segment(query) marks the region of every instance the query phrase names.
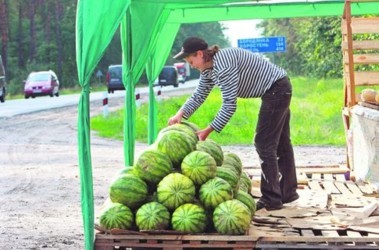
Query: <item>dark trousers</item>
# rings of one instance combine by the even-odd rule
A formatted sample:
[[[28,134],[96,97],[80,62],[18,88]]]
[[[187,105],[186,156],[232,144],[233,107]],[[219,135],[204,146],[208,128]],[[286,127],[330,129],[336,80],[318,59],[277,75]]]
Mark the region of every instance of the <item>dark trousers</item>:
[[[261,190],[262,196],[259,200],[269,207],[278,207],[287,202],[291,201],[296,195],[297,181],[293,148],[290,139],[290,105],[292,94],[292,87],[289,79],[286,77],[275,82],[272,86],[262,97],[262,101],[256,131],[255,140],[255,146],[260,160],[262,172],[261,181]]]

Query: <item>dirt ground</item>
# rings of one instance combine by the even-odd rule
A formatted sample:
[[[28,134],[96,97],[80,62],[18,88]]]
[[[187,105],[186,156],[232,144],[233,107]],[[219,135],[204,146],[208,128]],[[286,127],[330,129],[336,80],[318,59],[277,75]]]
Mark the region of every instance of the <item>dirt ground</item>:
[[[0,119],[0,249],[83,249],[84,245],[82,219],[80,203],[80,185],[77,151],[77,107],[71,107]],[[91,143],[95,208],[96,213],[107,197],[108,187],[111,180],[123,165],[123,142],[100,138],[92,134]],[[327,147],[295,147],[296,165],[339,164],[345,164],[345,148]],[[250,146],[235,146],[222,148],[240,155],[245,166],[256,166],[258,162],[254,148]],[[100,103],[93,103],[91,107],[91,115],[102,113]],[[121,100],[109,100],[111,110],[123,105]],[[136,158],[146,148],[146,144],[136,143]]]

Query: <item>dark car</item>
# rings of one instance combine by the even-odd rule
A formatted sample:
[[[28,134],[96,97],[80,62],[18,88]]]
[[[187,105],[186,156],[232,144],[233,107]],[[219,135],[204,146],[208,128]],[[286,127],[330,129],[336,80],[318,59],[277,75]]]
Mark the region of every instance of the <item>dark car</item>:
[[[110,65],[108,68],[108,70],[106,76],[106,81],[107,85],[108,93],[112,93],[116,90],[125,90],[125,88],[122,82],[122,65]]]
[[[172,66],[164,66],[159,76],[158,83],[158,85],[162,86],[166,86],[173,85],[174,87],[178,87],[179,81],[179,75],[176,67]]]
[[[59,81],[55,73],[51,70],[47,71],[43,71],[35,72],[30,73],[28,77],[24,82],[24,95],[26,99],[30,97],[35,98],[33,97],[40,96],[45,96],[47,95],[51,97],[55,96],[59,97]]]
[[[0,101],[1,103],[5,102],[6,90],[6,85],[5,72],[1,56],[0,57]]]

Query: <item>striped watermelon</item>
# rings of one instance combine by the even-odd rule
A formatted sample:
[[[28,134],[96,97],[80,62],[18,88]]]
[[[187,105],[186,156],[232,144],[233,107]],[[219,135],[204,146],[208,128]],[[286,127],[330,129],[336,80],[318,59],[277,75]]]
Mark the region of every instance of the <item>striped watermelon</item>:
[[[173,230],[186,233],[203,233],[207,225],[207,216],[205,210],[200,206],[195,204],[187,203],[180,206],[173,212],[171,222]]]
[[[213,215],[213,221],[216,231],[221,234],[232,235],[240,235],[244,234],[248,231],[251,219],[251,215],[250,211],[247,206],[240,201],[235,199],[229,200],[222,203],[215,208]]]
[[[214,141],[208,138],[204,141],[198,141],[196,145],[196,150],[203,151],[208,153],[215,159],[217,166],[221,166],[223,162],[223,152],[221,147]]]
[[[186,120],[182,120],[181,123],[182,124],[186,125],[187,126],[193,130],[195,132],[199,131],[201,129],[194,123],[190,122]]]
[[[126,206],[120,203],[111,203],[102,210],[100,216],[100,225],[106,229],[112,229],[116,228],[121,229],[127,229],[125,230],[131,229],[133,224],[134,218],[134,216],[131,210]]]
[[[222,166],[225,167],[234,168],[237,172],[239,177],[241,175],[242,169],[243,167],[242,162],[238,156],[234,153],[230,152],[224,152],[224,160]]]
[[[232,188],[228,182],[218,177],[216,177],[209,180],[200,187],[199,194],[199,198],[204,207],[208,209],[213,209],[219,205],[221,203],[227,200],[229,200],[233,198],[233,193]]]
[[[143,203],[147,196],[148,192],[148,188],[146,183],[140,178],[134,175],[130,174],[124,174],[119,176],[114,180],[112,182],[109,189],[110,198],[112,202],[117,203],[121,203],[127,206],[132,209],[136,208]]]
[[[178,173],[171,173],[163,178],[159,183],[157,189],[157,195],[158,201],[168,208],[170,211],[174,211],[178,207],[183,204],[193,202],[195,195],[195,186],[191,179],[182,174]]]
[[[119,174],[123,174],[127,173],[132,174],[135,172],[133,172],[134,170],[133,166],[126,166],[122,168],[119,172]]]
[[[205,152],[201,151],[193,151],[184,158],[181,165],[181,172],[192,180],[196,186],[199,186],[215,176],[216,172],[216,163],[213,157],[209,154]]]
[[[170,213],[166,207],[161,204],[157,202],[150,202],[143,205],[137,210],[136,215],[136,225],[138,226],[139,230],[163,230],[168,228],[170,221],[170,217],[171,219]]]
[[[198,137],[194,130],[190,127],[184,124],[174,124],[164,128],[159,132],[158,137],[162,136],[162,134],[168,131],[172,131],[173,130],[183,132],[190,136],[192,138],[197,142],[198,141]]]
[[[173,167],[170,159],[167,155],[156,149],[147,149],[139,156],[134,166],[135,171],[136,175],[145,181],[150,184],[156,184],[167,175],[171,172]]]
[[[252,186],[252,182],[250,178],[246,172],[244,171],[242,171],[239,182],[239,189],[244,191],[250,193]]]
[[[253,217],[256,211],[256,204],[255,200],[250,193],[244,192],[246,191],[239,190],[235,198],[236,199],[240,201],[246,205],[249,209],[251,213],[251,217]]]
[[[175,168],[180,168],[181,163],[184,157],[196,149],[196,142],[190,136],[183,132],[171,130],[164,133],[162,133],[160,137],[158,137],[156,144],[157,149],[168,156],[171,160]]]
[[[239,185],[239,177],[234,169],[223,167],[217,167],[216,172],[216,176],[225,180],[231,185],[233,192],[234,193],[236,193],[238,191]]]

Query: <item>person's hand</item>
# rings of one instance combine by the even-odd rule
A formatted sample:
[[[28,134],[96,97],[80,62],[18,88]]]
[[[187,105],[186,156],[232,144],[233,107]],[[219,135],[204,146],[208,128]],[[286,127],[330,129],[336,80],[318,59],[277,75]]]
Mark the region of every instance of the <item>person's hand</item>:
[[[202,141],[206,140],[206,139],[213,130],[213,128],[209,126],[208,127],[202,130],[197,131],[196,133],[200,141]]]
[[[168,120],[168,125],[172,125],[174,124],[181,123],[181,120],[183,115],[183,111],[179,110],[175,115]]]

